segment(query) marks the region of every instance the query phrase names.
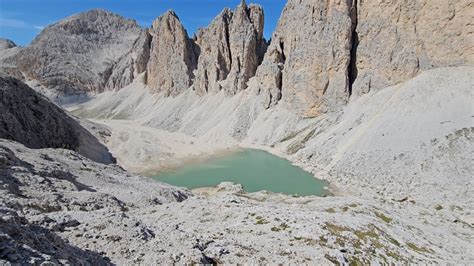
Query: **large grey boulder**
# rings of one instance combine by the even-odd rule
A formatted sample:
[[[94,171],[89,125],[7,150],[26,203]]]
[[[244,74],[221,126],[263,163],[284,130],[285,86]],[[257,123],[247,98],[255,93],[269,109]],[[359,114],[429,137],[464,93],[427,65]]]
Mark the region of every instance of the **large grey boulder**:
[[[22,82],[14,78],[0,74],[0,138],[14,140],[21,143],[30,148],[63,148],[73,150],[78,152],[84,156],[101,163],[114,163],[115,160],[104,145],[103,145],[88,131],[80,125],[78,121],[68,115],[60,108],[51,102],[45,97],[39,94]]]

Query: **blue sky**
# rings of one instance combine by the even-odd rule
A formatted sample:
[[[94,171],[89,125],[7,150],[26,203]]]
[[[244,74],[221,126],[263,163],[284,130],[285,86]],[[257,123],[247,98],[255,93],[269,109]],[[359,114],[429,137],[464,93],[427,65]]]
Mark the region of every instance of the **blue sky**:
[[[11,39],[19,45],[25,46],[40,32],[42,28],[59,20],[70,15],[96,8],[102,8],[119,14],[125,17],[134,19],[142,26],[150,26],[153,19],[160,15],[169,9],[173,9],[177,13],[188,32],[190,36],[200,27],[204,27],[225,7],[229,7],[233,9],[239,4],[240,0],[0,0],[0,37]],[[263,6],[265,14],[265,37],[268,39],[273,31],[285,4],[287,0],[247,0],[247,3],[257,3]]]

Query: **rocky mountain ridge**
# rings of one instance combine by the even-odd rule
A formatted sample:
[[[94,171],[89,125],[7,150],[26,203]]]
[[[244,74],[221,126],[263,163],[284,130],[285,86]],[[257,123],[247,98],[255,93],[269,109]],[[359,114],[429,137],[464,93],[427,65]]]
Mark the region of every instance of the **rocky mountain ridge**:
[[[191,40],[175,13],[171,11],[156,19],[150,29],[142,29],[134,22],[102,10],[94,10],[73,16],[46,28],[32,43],[16,56],[2,63],[15,65],[25,78],[39,80],[41,85],[70,94],[80,91],[99,92],[106,90],[117,90],[129,84],[141,73],[146,72],[145,82],[152,91],[175,96],[191,88],[199,95],[224,91],[230,96],[248,88],[250,79],[256,78],[252,85],[260,90],[263,105],[266,109],[279,103],[300,116],[314,117],[322,113],[340,110],[348,101],[372,90],[378,90],[413,77],[423,70],[437,67],[466,65],[474,62],[474,49],[469,44],[473,25],[469,23],[468,12],[473,6],[468,0],[454,3],[426,1],[403,4],[396,1],[385,2],[382,8],[387,19],[382,21],[370,10],[378,10],[377,1],[331,1],[324,3],[308,0],[301,3],[289,0],[284,10],[269,45],[263,38],[263,11],[261,7],[253,4],[247,6],[244,0],[234,11],[225,8],[206,28],[200,29]],[[436,10],[436,15],[430,15],[430,10]],[[79,40],[70,43],[71,36]]]

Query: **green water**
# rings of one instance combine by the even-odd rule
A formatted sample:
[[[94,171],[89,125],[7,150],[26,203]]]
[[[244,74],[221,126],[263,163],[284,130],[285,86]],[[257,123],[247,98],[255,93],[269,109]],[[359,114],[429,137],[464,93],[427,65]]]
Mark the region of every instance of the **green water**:
[[[217,157],[211,158],[203,162],[197,162],[188,164],[180,168],[171,171],[163,172],[152,177],[164,182],[177,186],[190,188],[190,189],[202,187],[213,187],[222,182],[227,181],[242,184],[245,191],[250,192],[265,190],[279,193],[305,195],[316,195],[321,196],[327,194],[327,191],[323,188],[328,184],[323,181],[317,179],[312,175],[298,167],[294,166],[288,161],[264,151],[251,149],[245,149]]]

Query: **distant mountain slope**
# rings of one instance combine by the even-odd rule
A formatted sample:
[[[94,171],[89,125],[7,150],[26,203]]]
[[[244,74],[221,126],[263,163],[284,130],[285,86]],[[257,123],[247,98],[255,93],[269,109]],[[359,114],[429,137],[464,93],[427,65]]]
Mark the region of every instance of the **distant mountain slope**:
[[[65,94],[72,94],[79,91],[86,92],[102,92],[109,82],[115,66],[120,59],[129,53],[142,30],[136,22],[104,10],[96,9],[66,18],[45,28],[32,42],[15,57],[9,60],[14,62],[27,79],[38,80],[41,85]],[[133,79],[133,74],[122,73],[121,79]],[[113,82],[126,85],[126,80],[114,80]],[[133,73],[133,65],[128,67]]]

